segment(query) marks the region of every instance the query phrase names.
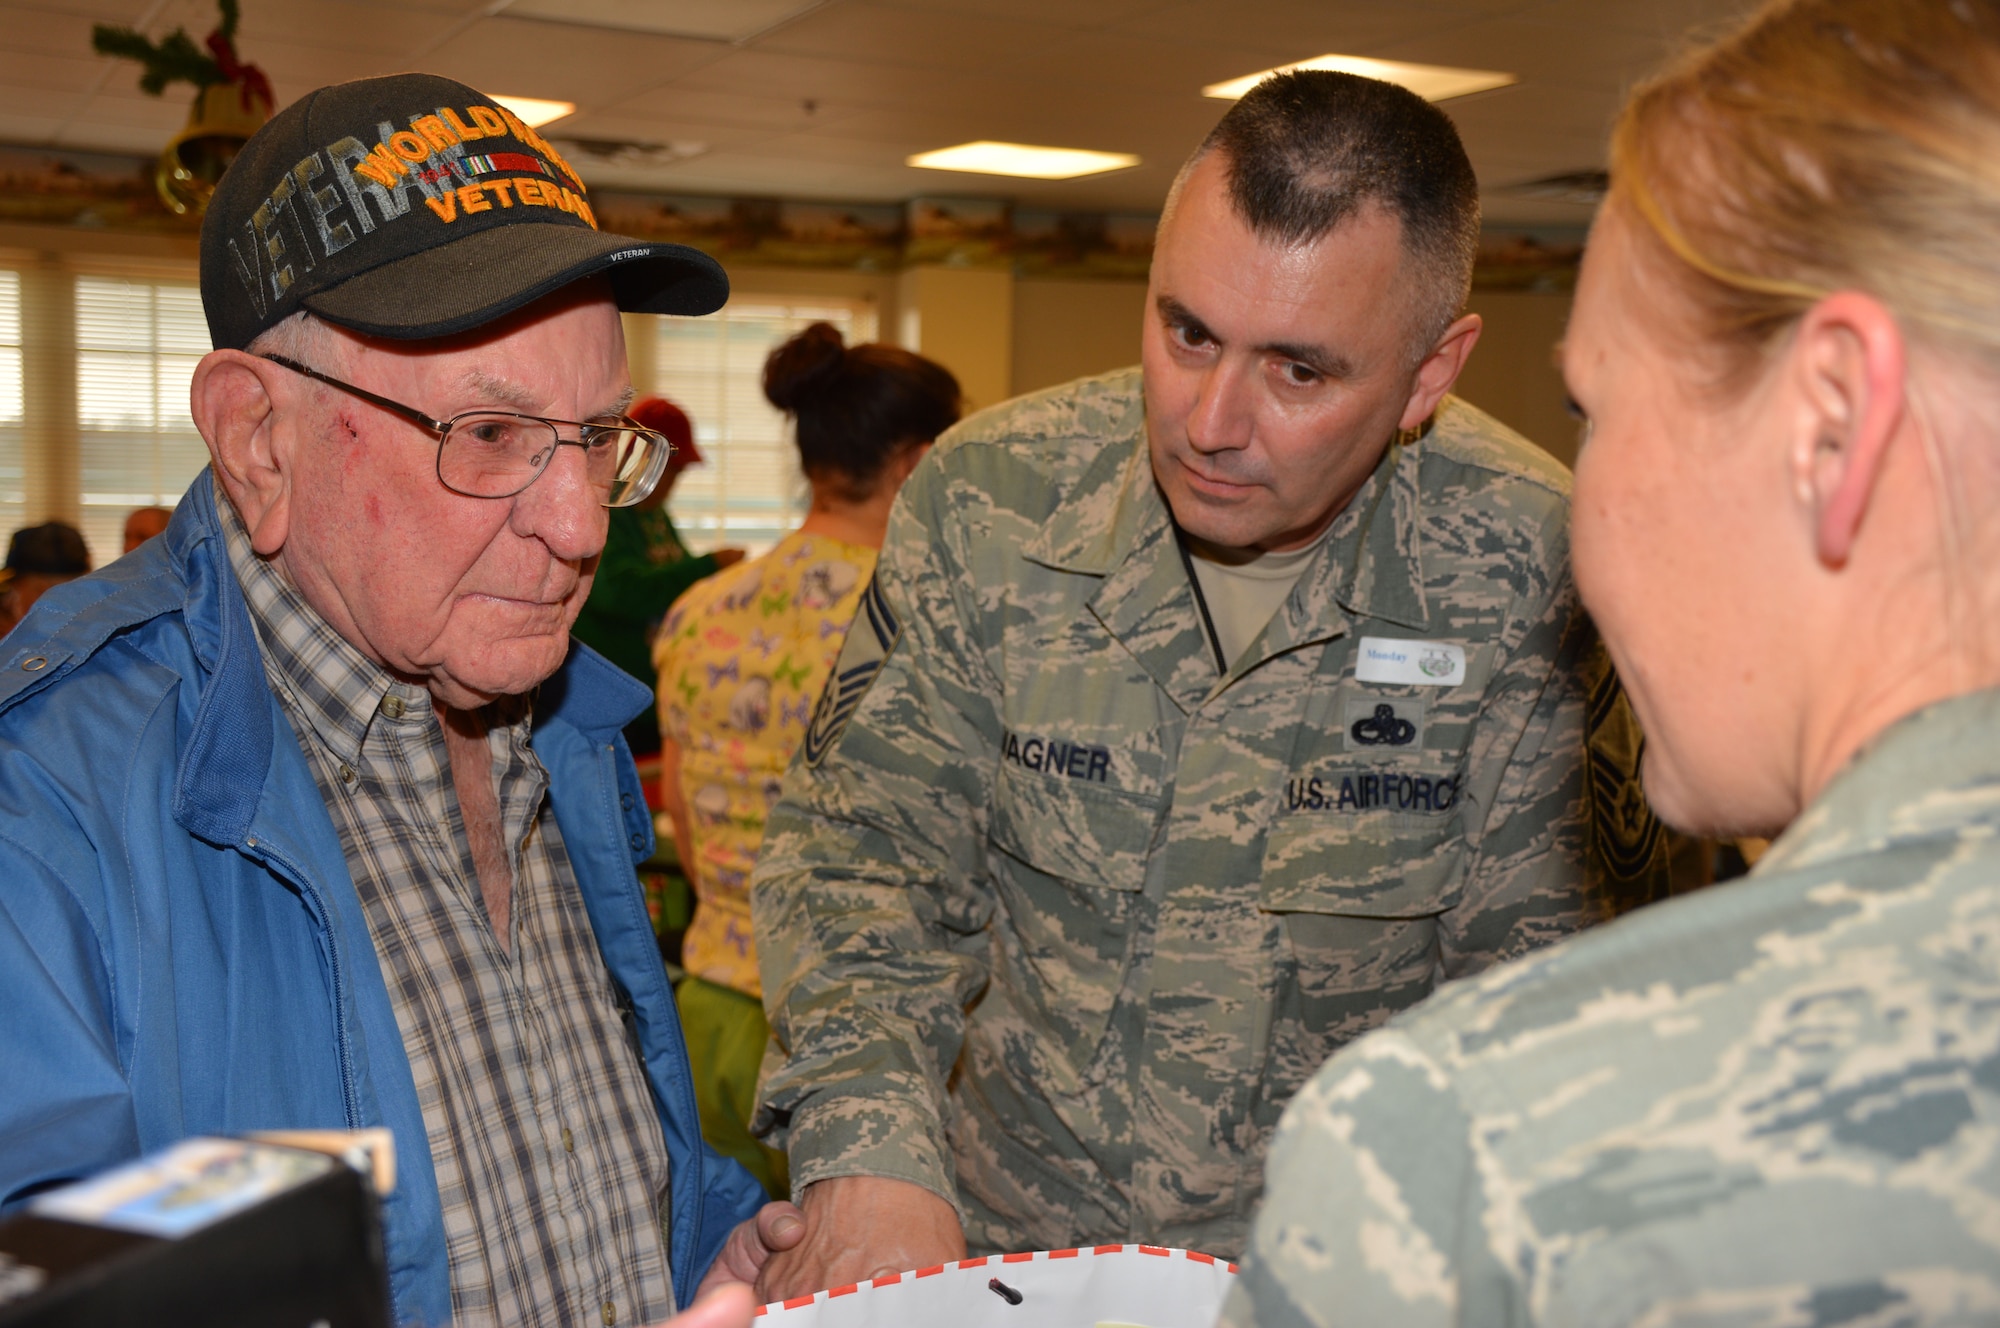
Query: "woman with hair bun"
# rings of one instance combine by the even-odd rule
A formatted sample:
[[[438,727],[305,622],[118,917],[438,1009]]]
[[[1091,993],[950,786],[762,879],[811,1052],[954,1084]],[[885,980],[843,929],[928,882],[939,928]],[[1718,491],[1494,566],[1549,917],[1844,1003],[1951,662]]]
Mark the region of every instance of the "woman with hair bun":
[[[1664,819],[1696,833],[1781,835],[1747,878],[1653,907],[1455,987],[1335,1057],[1290,1106],[1268,1162],[1269,1189],[1225,1324],[2000,1324],[2000,519],[2000,4],[1992,0],[1785,0],[1635,92],[1614,134],[1610,193],[1590,242],[1564,350],[1564,374],[1590,428],[1575,471],[1575,577],[1644,725],[1646,790]]]
[[[787,1193],[783,1154],[763,1146],[748,1130],[766,1038],[747,887],[767,813],[873,572],[895,495],[935,438],[959,419],[962,398],[955,378],[941,366],[909,351],[876,343],[846,346],[835,327],[816,322],[776,348],[767,359],[762,383],[768,400],[791,417],[811,500],[804,523],[766,554],[697,584],[672,607],[656,641],[665,802],[698,904],[682,950],[688,975],[678,991],[704,1133],[716,1149],[745,1163],[777,1197]]]

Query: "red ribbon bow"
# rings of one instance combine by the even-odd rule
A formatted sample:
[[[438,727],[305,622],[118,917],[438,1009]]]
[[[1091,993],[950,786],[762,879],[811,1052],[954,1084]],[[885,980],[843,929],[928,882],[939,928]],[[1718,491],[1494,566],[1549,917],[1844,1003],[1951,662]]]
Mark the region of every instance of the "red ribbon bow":
[[[242,108],[247,112],[252,110],[252,97],[261,98],[267,113],[275,107],[274,93],[266,74],[258,67],[240,62],[231,39],[218,29],[207,36],[206,45],[216,59],[219,71],[227,82],[237,85]]]

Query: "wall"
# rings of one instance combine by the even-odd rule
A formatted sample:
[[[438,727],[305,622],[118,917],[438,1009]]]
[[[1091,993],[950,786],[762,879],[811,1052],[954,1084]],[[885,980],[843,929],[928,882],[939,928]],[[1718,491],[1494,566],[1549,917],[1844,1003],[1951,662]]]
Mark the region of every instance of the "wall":
[[[1014,284],[1011,386],[1015,394],[1031,392],[1076,378],[1138,363],[1140,339],[1146,287],[1142,282],[1091,280],[1023,279]]]
[[[1569,294],[1474,290],[1469,307],[1485,320],[1485,328],[1455,391],[1538,444],[1569,466],[1574,464],[1579,427],[1565,407],[1566,393],[1556,360],[1570,305]]]
[[[1015,394],[1013,373],[1014,277],[1005,269],[937,267],[915,267],[900,274],[895,341],[941,363],[957,377],[968,412],[996,404]]]

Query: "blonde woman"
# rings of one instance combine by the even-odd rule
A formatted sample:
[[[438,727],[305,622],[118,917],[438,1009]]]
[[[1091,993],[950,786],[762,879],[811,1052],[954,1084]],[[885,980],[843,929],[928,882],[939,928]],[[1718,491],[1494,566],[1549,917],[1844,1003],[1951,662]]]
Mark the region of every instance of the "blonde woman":
[[[1742,30],[1636,92],[1615,134],[1611,195],[1594,233],[1565,350],[1565,375],[1592,428],[1576,469],[1576,577],[1645,725],[1648,792],[1667,820],[1710,835],[1784,832],[1748,879],[1657,907],[1460,986],[1334,1058],[1292,1105],[1270,1161],[1271,1185],[1228,1324],[2000,1324],[2000,572],[2000,5],[1988,0],[1802,0],[1765,7]]]

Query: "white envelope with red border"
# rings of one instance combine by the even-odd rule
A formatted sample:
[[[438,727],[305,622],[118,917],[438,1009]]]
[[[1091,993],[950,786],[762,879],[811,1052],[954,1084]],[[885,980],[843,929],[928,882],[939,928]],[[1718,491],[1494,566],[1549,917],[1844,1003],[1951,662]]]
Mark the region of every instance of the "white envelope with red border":
[[[980,1257],[884,1277],[762,1307],[757,1328],[1026,1328],[1212,1328],[1237,1269],[1233,1263],[1199,1252],[1140,1245],[1108,1245],[1099,1247]]]

